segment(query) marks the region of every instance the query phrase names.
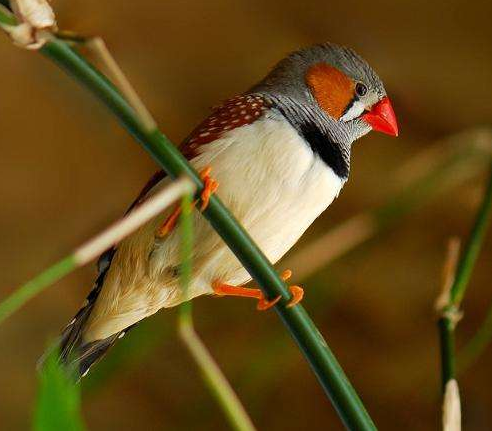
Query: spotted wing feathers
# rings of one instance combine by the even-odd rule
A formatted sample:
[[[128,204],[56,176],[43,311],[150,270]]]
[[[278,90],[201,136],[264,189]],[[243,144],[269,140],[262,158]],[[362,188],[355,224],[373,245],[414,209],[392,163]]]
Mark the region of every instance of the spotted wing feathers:
[[[261,117],[269,107],[269,102],[259,95],[250,94],[252,95],[241,95],[227,100],[219,106],[214,108],[210,116],[201,123],[189,136],[183,143],[180,148],[185,157],[190,160],[200,153],[200,147],[218,139],[225,133],[239,127],[252,123]]]

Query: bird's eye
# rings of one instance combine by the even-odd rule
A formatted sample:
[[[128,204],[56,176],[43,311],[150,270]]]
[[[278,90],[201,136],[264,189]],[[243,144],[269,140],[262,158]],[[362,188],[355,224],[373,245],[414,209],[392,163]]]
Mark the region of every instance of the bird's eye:
[[[356,84],[355,90],[356,94],[360,97],[363,97],[367,92],[367,86],[364,84],[359,82],[359,83]]]

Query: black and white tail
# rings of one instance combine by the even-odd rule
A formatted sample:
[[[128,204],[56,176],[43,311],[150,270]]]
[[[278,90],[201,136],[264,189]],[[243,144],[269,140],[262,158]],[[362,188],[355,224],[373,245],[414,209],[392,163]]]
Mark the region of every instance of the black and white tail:
[[[115,250],[111,249],[102,255],[98,263],[99,274],[94,287],[88,296],[83,307],[79,311],[68,325],[64,329],[56,346],[59,351],[59,360],[75,378],[77,380],[86,375],[92,365],[102,358],[108,350],[122,335],[125,331],[118,332],[105,339],[87,342],[83,339],[83,331],[92,310],[102,287],[106,273],[109,268]]]

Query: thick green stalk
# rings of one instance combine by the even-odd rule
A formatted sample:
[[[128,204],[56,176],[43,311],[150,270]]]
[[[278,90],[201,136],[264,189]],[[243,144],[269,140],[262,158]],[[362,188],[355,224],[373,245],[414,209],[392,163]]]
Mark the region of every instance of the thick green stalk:
[[[441,360],[441,364],[442,392],[444,392],[448,381],[456,378],[455,339],[454,331],[455,323],[449,317],[441,317],[438,322],[440,340]]]
[[[269,299],[280,295],[282,299],[275,308],[311,365],[322,386],[330,398],[346,427],[350,429],[364,430],[375,429],[374,425],[361,402],[323,338],[301,305],[286,309],[290,296],[285,284],[263,254],[216,196],[213,196],[204,214],[212,225],[264,291]],[[203,185],[198,175],[181,154],[164,135],[157,130],[145,130],[132,109],[110,82],[65,43],[56,39],[42,47],[42,53],[56,63],[94,93],[115,114],[122,124],[144,147],[172,178],[185,174],[192,178],[200,191]]]

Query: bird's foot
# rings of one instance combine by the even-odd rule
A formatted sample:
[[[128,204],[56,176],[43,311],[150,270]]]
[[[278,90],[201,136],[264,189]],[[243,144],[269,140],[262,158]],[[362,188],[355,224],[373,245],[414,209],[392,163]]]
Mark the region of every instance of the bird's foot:
[[[215,281],[212,286],[215,294],[219,296],[234,296],[258,299],[257,309],[261,311],[267,310],[274,306],[282,298],[279,296],[270,300],[266,298],[263,292],[257,288],[248,288],[241,286],[233,286]],[[289,289],[292,295],[292,298],[287,307],[292,307],[301,301],[304,293],[303,289],[298,286],[290,286]],[[281,274],[281,278],[285,281],[291,277],[292,273],[290,270],[286,270]]]
[[[208,166],[200,172],[200,176],[204,184],[204,188],[201,194],[201,204],[200,211],[204,211],[207,207],[209,203],[210,198],[213,193],[215,193],[219,186],[219,183],[210,176],[211,170],[212,170],[211,166]]]
[[[208,205],[211,195],[217,190],[219,183],[210,176],[211,168],[209,165],[200,172],[200,176],[204,184],[204,188],[201,194],[200,199],[201,202],[200,211],[204,211]],[[173,212],[164,222],[157,230],[156,235],[158,238],[162,238],[169,234],[174,228],[181,213],[181,208],[178,204]],[[198,201],[198,199],[191,204],[194,208]]]

